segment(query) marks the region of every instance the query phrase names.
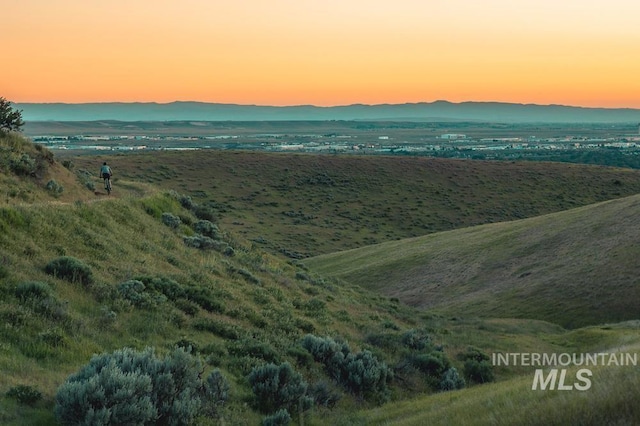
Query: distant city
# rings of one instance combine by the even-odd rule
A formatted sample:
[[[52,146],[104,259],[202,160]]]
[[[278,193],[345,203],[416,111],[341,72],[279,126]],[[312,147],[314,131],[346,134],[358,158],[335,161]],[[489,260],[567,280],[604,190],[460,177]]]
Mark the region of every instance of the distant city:
[[[411,153],[424,155],[446,151],[464,153],[471,155],[475,152],[489,152],[518,150],[523,151],[622,149],[635,150],[640,148],[640,134],[610,137],[576,136],[546,137],[490,137],[476,138],[460,133],[444,133],[437,136],[423,137],[418,140],[404,140],[391,135],[364,136],[333,134],[273,134],[220,135],[204,136],[93,135],[85,136],[38,135],[31,138],[36,142],[54,150],[112,151],[119,152],[149,150],[247,149],[254,150],[299,152],[373,154]]]

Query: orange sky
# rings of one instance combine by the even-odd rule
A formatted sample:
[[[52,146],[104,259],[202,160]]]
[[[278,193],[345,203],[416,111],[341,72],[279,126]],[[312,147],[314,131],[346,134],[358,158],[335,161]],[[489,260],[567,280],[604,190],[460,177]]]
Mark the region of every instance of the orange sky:
[[[445,99],[453,102],[488,101],[640,108],[640,1],[628,0],[237,0],[2,0],[3,47],[0,71],[0,95],[14,102],[168,102],[179,100],[268,105],[331,105],[418,102]]]

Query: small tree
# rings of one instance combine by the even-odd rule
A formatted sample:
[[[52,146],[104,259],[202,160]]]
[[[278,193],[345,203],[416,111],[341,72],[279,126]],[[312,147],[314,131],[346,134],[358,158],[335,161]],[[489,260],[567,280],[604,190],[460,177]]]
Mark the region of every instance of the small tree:
[[[8,132],[13,131],[20,131],[22,126],[25,124],[22,118],[22,111],[14,109],[11,105],[11,102],[0,96],[0,131]]]

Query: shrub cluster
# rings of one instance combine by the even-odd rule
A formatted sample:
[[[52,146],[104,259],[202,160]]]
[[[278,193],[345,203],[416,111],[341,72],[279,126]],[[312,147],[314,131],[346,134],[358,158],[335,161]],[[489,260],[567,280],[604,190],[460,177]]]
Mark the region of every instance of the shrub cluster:
[[[79,181],[88,189],[92,191],[96,190],[95,189],[95,184],[93,180],[93,176],[91,172],[88,171],[83,169],[80,169],[76,171],[76,175]]]
[[[15,296],[22,302],[26,302],[32,300],[40,300],[45,298],[51,296],[53,292],[51,288],[48,284],[42,282],[32,281],[27,281],[29,282],[24,282],[18,285],[15,290]]]
[[[288,426],[292,420],[289,412],[285,409],[281,409],[270,415],[265,417],[261,423],[262,426]]]
[[[439,390],[443,391],[447,391],[461,389],[465,387],[465,382],[463,378],[459,374],[455,367],[450,367],[443,374],[439,384]]]
[[[171,228],[176,229],[183,223],[190,225],[196,235],[187,235],[183,236],[184,243],[187,247],[191,247],[203,250],[216,250],[227,256],[232,256],[236,254],[231,246],[223,240],[224,236],[216,224],[212,222],[215,218],[215,214],[210,207],[196,205],[189,196],[180,195],[173,190],[170,195],[179,202],[182,207],[191,211],[199,220],[193,223],[185,218],[181,218],[171,213],[165,212],[161,214],[162,223]]]
[[[443,373],[451,367],[451,363],[443,352],[434,351],[429,353],[421,353],[410,357],[412,365],[420,371],[428,376],[438,379],[442,376]]]
[[[227,256],[232,256],[235,254],[234,250],[227,242],[223,241],[224,237],[217,225],[208,220],[200,220],[191,226],[196,234],[192,236],[184,236],[183,239],[186,246],[206,250],[212,249],[222,253]]]
[[[180,195],[176,193],[174,194],[172,193],[173,196],[177,198],[181,205],[183,207],[189,210],[193,208],[195,204],[190,196],[184,195]]]
[[[55,180],[52,179],[47,182],[45,187],[48,191],[54,195],[58,195],[62,193],[64,189],[62,185],[58,184]]]
[[[230,385],[219,369],[214,369],[208,376],[204,383],[203,392],[204,396],[203,401],[203,409],[206,414],[212,417],[216,417],[220,415],[220,410],[229,398]]]
[[[218,251],[223,252],[229,247],[228,244],[222,241],[215,240],[207,236],[197,234],[193,236],[184,236],[183,239],[184,243],[189,247],[197,248],[202,250],[213,249]]]
[[[152,205],[148,203],[145,207],[149,213],[157,217],[159,216],[164,224],[172,229],[176,229],[182,224],[189,225],[196,235],[187,235],[183,236],[183,241],[186,246],[203,250],[215,250],[227,256],[234,256],[235,254],[233,247],[224,241],[224,236],[218,227],[213,221],[215,220],[215,213],[211,207],[197,205],[189,196],[181,195],[174,191],[172,191],[168,194],[184,208],[190,210],[199,220],[193,223],[190,217],[184,216],[182,218],[166,211],[160,215],[157,210],[158,206]]]
[[[160,424],[187,425],[193,422],[204,402],[206,406],[209,402],[216,408],[226,400],[228,393],[228,384],[219,372],[211,375],[204,384],[201,378],[202,366],[200,360],[181,348],[177,348],[163,358],[156,356],[153,349],[149,348],[141,352],[129,348],[125,348],[109,354],[95,355],[89,363],[78,372],[70,376],[58,390],[56,396],[55,416],[63,424],[113,425],[120,424]],[[214,397],[215,401],[207,401],[206,397]]]
[[[152,308],[166,301],[167,299],[164,295],[154,292],[147,292],[144,283],[138,280],[133,279],[121,283],[117,286],[117,290],[120,296],[132,304],[133,306],[141,308]]]
[[[18,385],[10,388],[6,395],[10,398],[15,399],[18,403],[26,405],[33,405],[42,399],[42,393],[34,387],[27,385]]]
[[[309,387],[309,393],[313,398],[317,405],[329,408],[333,408],[342,397],[341,393],[334,391],[325,381],[321,381]]]
[[[271,363],[258,367],[254,367],[248,376],[248,380],[256,397],[259,410],[265,413],[273,413],[279,410],[284,409],[290,413],[294,412],[305,411],[311,407],[313,403],[313,399],[306,395],[308,386],[300,374],[296,372],[288,362],[278,365]]]
[[[433,390],[445,391],[465,388],[465,381],[459,375],[457,369],[451,365],[450,361],[443,352],[437,351],[415,354],[408,357],[409,363],[426,376],[426,381]]]
[[[223,236],[219,229],[217,225],[208,220],[198,220],[193,226],[193,230],[197,233],[216,240],[222,240]]]
[[[209,312],[216,312],[223,313],[225,309],[224,305],[210,288],[198,286],[183,285],[169,278],[162,276],[158,277],[144,276],[138,276],[131,280],[125,281],[117,286],[118,295],[133,305],[140,308],[153,308],[162,303],[169,301],[174,302],[176,307],[193,316],[199,307]]]
[[[163,212],[161,216],[162,223],[169,227],[173,229],[177,229],[180,225],[182,222],[180,218],[181,217],[179,217],[167,212]]]
[[[41,145],[33,144],[29,141],[20,137],[14,138],[8,136],[9,140],[8,142],[11,147],[10,152],[2,159],[3,166],[7,167],[14,174],[20,176],[29,176],[41,179],[45,176],[48,166],[54,162],[53,153],[45,148]],[[0,136],[7,137],[7,135],[0,132]],[[36,152],[33,152],[34,147]]]
[[[30,308],[36,313],[53,320],[62,320],[67,318],[67,305],[57,299],[49,285],[45,283],[36,281],[27,281],[19,284],[15,290],[15,296],[19,299],[21,304]]]
[[[77,282],[85,285],[89,285],[93,283],[93,275],[90,267],[75,257],[67,256],[63,256],[50,261],[45,267],[45,272],[48,274],[58,278],[67,280],[74,283]]]
[[[492,366],[489,361],[490,357],[478,349],[470,346],[465,352],[459,354],[458,358],[464,362],[464,376],[469,380],[476,383],[486,383],[494,381],[495,379]]]
[[[401,340],[402,344],[406,347],[413,350],[423,350],[429,347],[431,343],[431,339],[427,332],[423,330],[419,330],[411,329],[406,332],[402,335]]]
[[[179,202],[182,207],[190,211],[199,219],[210,221],[215,221],[216,217],[214,209],[209,205],[200,205],[194,202],[191,197],[186,195],[182,195],[175,191],[170,191],[169,195],[177,201]]]
[[[439,348],[433,346],[431,338],[425,329],[410,329],[401,334],[395,333],[376,333],[367,335],[365,341],[370,344],[392,352],[399,351],[402,357],[400,362],[396,366],[396,372],[401,375],[414,376],[417,372],[422,373],[427,384],[434,390],[448,390],[459,389],[465,387],[465,381],[459,376],[458,371],[454,368],[444,352]]]
[[[37,168],[36,160],[24,152],[23,154],[19,155],[15,155],[11,157],[10,162],[10,170],[15,174],[21,176],[26,176],[35,175]]]
[[[151,276],[140,276],[135,278],[140,281],[145,285],[147,290],[151,292],[155,292],[164,295],[168,300],[175,301],[187,297],[187,292],[184,286],[172,279],[164,276],[153,277]]]
[[[198,205],[194,205],[191,210],[198,219],[213,221],[216,219],[216,214],[213,208],[209,206]]]
[[[385,401],[388,397],[388,384],[392,378],[392,372],[385,363],[380,361],[367,349],[353,354],[346,342],[337,342],[330,337],[322,338],[308,334],[301,341],[302,347],[309,351],[315,360],[323,364],[328,374],[346,389],[356,395],[362,397],[372,397],[379,401]]]

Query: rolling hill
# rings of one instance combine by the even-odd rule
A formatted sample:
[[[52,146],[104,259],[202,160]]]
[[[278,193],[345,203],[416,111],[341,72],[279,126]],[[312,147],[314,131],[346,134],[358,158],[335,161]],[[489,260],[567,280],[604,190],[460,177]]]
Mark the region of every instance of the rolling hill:
[[[320,200],[327,201],[326,176],[338,183],[336,194],[351,194],[367,187],[358,181],[345,189],[337,178],[370,168],[353,168],[353,163],[322,163],[322,169],[309,168],[309,157],[246,157],[236,152],[236,162],[223,162],[215,181],[207,179],[206,160],[196,161],[198,156],[110,157],[132,167],[119,167],[113,197],[103,197],[88,189],[88,182],[99,188],[100,181],[91,172],[103,157],[59,163],[50,153],[15,135],[0,135],[0,178],[14,186],[0,207],[0,321],[0,423],[8,425],[55,425],[54,407],[57,389],[95,355],[128,347],[139,351],[150,346],[162,354],[177,347],[186,348],[202,362],[202,376],[217,368],[229,380],[229,399],[215,416],[202,412],[194,424],[256,425],[266,416],[248,378],[252,369],[287,363],[305,380],[315,405],[303,415],[294,416],[293,423],[308,425],[398,423],[409,415],[414,424],[457,418],[458,424],[489,423],[496,418],[522,419],[543,408],[547,418],[567,418],[567,411],[584,424],[596,409],[601,419],[631,424],[640,420],[640,413],[629,389],[637,389],[638,377],[624,369],[595,377],[599,392],[587,399],[575,392],[550,399],[526,392],[532,370],[523,368],[494,368],[496,384],[488,386],[465,374],[465,357],[517,350],[550,352],[619,350],[638,347],[637,325],[633,322],[568,330],[546,321],[480,318],[459,311],[455,318],[432,311],[424,312],[344,280],[319,275],[300,262],[267,251],[262,244],[247,238],[240,223],[256,217],[255,232],[272,227],[274,236],[287,227],[258,213],[269,204],[256,202],[266,174],[276,176],[289,168],[293,198],[285,198],[285,188],[268,187],[283,197],[282,203],[305,203],[318,192]],[[595,191],[583,197],[569,198],[570,203],[595,197],[614,197],[633,186],[633,172],[614,170]],[[358,392],[343,383],[351,376],[363,377],[358,371],[379,372],[385,365],[391,373],[381,393]],[[302,343],[305,339],[350,351],[344,358],[353,361],[350,375],[334,372],[343,366],[338,355],[326,366]],[[466,377],[466,391],[439,392],[441,379],[454,368]],[[587,174],[569,166],[570,182],[582,180]],[[65,183],[62,192],[46,188],[49,180]],[[521,412],[508,403],[515,396],[519,407],[530,407]],[[40,396],[25,403],[25,396]],[[374,190],[361,194],[364,201]],[[585,401],[593,410],[581,409]]]
[[[197,202],[211,206],[222,224],[268,251],[296,258],[302,258],[399,239],[470,226],[526,218],[640,193],[640,170],[554,163],[511,162],[437,159],[418,157],[352,156],[202,150],[189,152],[168,152],[70,157],[78,169],[93,170],[106,159],[114,169],[116,187],[119,179],[148,183],[187,194]]]
[[[288,362],[314,383],[326,381],[326,376],[299,343],[307,333],[339,337],[351,343],[354,352],[363,347],[366,334],[385,333],[391,323],[398,338],[404,332],[419,325],[409,310],[388,299],[366,294],[357,287],[337,283],[308,273],[303,267],[275,257],[217,227],[210,210],[199,207],[178,193],[142,185],[149,193],[141,193],[134,184],[121,179],[114,197],[100,197],[76,181],[75,189],[85,191],[87,198],[63,201],[47,189],[39,175],[22,175],[12,159],[36,160],[38,153],[52,160],[37,171],[47,178],[61,180],[70,173],[45,151],[14,135],[0,135],[0,156],[1,178],[13,181],[16,188],[29,188],[29,198],[11,197],[0,206],[0,358],[0,423],[4,425],[56,425],[53,413],[56,391],[69,375],[87,363],[94,354],[111,352],[126,347],[142,350],[151,346],[161,353],[177,346],[189,348],[202,359],[206,369],[220,368],[231,384],[231,399],[222,417],[229,424],[257,424],[263,415],[253,402],[252,392],[246,378],[254,366]],[[323,388],[330,397],[341,399],[347,407],[357,403],[356,398],[330,384]],[[42,397],[23,405],[6,395],[25,388]],[[425,383],[417,383],[417,389],[425,389]],[[100,185],[95,175],[89,179]]]
[[[405,303],[423,310],[487,317],[504,317],[540,319],[571,327],[640,318],[640,262],[640,230],[637,225],[637,218],[640,213],[640,194],[628,197],[523,220],[484,225],[374,245],[357,249],[324,255],[305,260],[307,266],[320,274],[337,277],[391,297],[396,297]]]

